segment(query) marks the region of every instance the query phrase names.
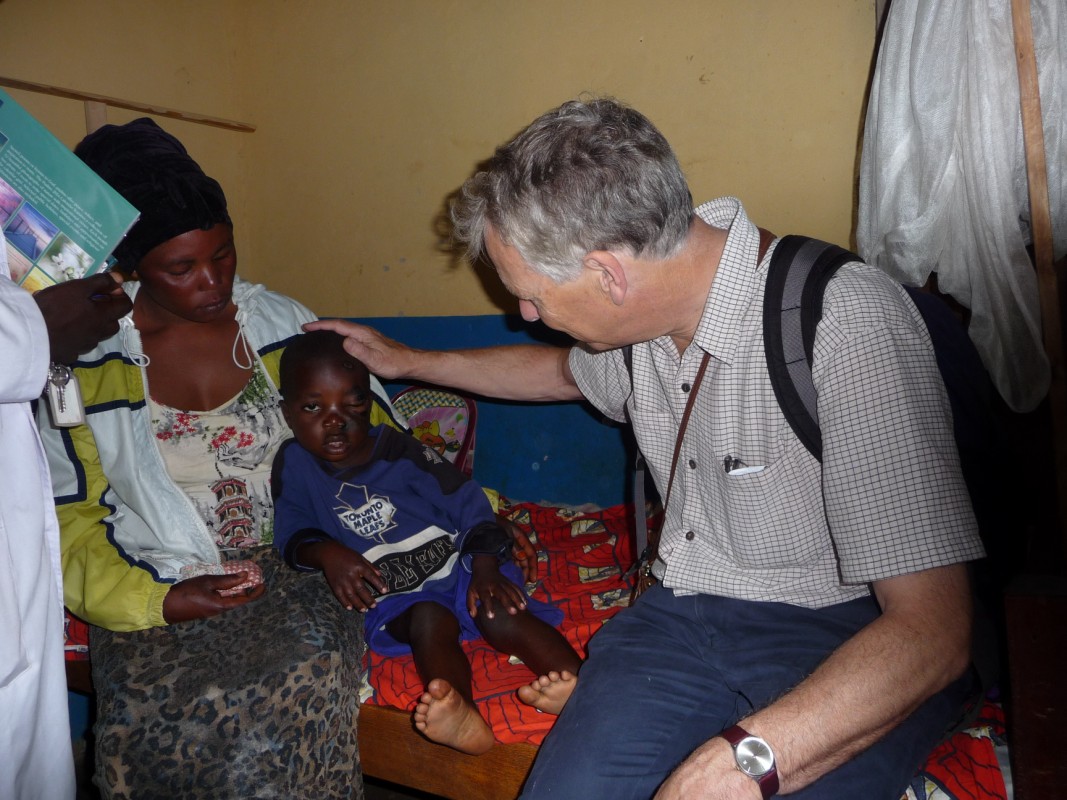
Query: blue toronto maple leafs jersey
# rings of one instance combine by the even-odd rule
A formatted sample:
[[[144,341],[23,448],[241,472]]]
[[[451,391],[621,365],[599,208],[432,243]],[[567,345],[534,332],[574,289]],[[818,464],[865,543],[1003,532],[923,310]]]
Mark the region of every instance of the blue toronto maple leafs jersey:
[[[508,554],[511,538],[498,524],[482,488],[437,453],[409,435],[381,425],[368,432],[375,442],[372,458],[365,464],[342,471],[308,453],[293,439],[282,445],[275,459],[272,476],[275,511],[274,544],[291,567],[306,569],[292,559],[299,544],[331,538],[359,552],[379,569],[390,590],[366,616],[367,636],[369,646],[388,655],[409,651],[384,633],[385,625],[415,602],[430,600],[452,608],[461,624],[464,639],[479,637],[466,609],[466,592],[470,581],[468,557],[478,553]],[[560,613],[550,606],[531,601],[528,609],[551,624],[558,624]],[[502,565],[502,573],[522,587],[521,573],[512,563]]]

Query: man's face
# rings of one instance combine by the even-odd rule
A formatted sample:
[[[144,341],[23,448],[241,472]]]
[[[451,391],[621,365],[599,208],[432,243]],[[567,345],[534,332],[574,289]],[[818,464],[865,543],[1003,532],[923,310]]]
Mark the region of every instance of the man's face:
[[[313,455],[341,469],[366,463],[373,451],[373,441],[368,437],[371,396],[368,373],[365,368],[350,361],[330,358],[309,360],[295,369],[293,386],[281,404],[283,415],[299,444]]]
[[[524,320],[532,322],[540,319],[551,328],[565,333],[597,351],[617,347],[620,343],[611,341],[611,328],[605,315],[604,303],[609,301],[597,283],[598,274],[585,268],[577,279],[560,284],[532,269],[525,261],[516,248],[503,242],[492,226],[486,226],[485,244],[486,251],[507,291],[518,299],[520,312]]]

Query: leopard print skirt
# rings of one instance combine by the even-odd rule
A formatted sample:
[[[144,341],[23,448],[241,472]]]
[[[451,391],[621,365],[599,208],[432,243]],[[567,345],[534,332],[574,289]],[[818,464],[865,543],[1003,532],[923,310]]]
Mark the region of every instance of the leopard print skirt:
[[[104,799],[313,798],[317,800],[363,800],[363,790],[357,742],[358,686],[363,645],[361,617],[338,604],[321,574],[297,573],[285,565],[271,547],[234,552],[231,557],[255,560],[261,567],[268,590],[262,598],[213,618],[129,633],[93,628],[90,640],[97,703],[95,781]]]

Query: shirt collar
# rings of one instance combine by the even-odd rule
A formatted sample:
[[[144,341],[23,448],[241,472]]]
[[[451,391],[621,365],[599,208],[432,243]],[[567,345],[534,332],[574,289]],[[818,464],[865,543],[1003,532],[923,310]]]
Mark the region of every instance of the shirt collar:
[[[738,346],[744,317],[749,313],[752,303],[760,298],[759,229],[748,218],[740,201],[732,197],[723,197],[703,204],[695,209],[695,213],[707,224],[727,231],[727,238],[705,306],[692,342],[721,362],[730,363]]]

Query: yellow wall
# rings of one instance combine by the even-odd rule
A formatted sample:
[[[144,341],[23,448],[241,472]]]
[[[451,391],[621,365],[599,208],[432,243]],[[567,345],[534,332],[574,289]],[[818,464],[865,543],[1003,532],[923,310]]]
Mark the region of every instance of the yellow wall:
[[[643,110],[667,134],[684,165],[696,201],[735,193],[758,223],[779,232],[803,232],[848,244],[852,222],[854,164],[874,40],[874,0],[670,0],[665,4],[630,0],[408,0],[404,2],[247,0],[146,3],[129,0],[0,0],[0,75],[159,104],[254,123],[258,131],[246,134],[160,119],[226,188],[237,230],[243,274],[299,298],[321,314],[372,316],[493,313],[514,308],[494,290],[490,295],[476,273],[439,249],[435,223],[449,195],[493,149],[541,112],[583,91],[612,94]],[[69,146],[85,131],[80,103],[11,91]],[[108,120],[120,123],[136,115],[112,109]]]

